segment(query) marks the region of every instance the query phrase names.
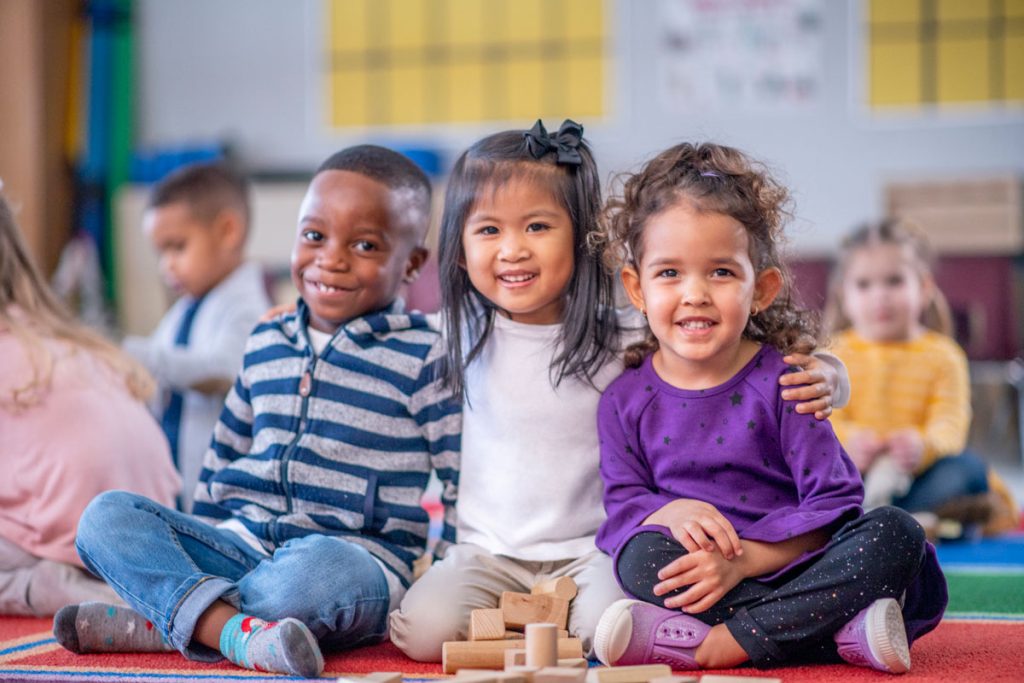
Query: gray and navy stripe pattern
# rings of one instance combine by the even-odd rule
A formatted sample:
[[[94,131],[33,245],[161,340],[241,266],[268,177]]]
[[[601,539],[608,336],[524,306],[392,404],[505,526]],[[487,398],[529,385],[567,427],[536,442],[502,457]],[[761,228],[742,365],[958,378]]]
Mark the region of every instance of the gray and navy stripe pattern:
[[[290,539],[316,533],[332,535],[363,546],[410,584],[413,561],[425,551],[429,518],[419,503],[433,468],[442,482],[445,519],[438,555],[455,539],[455,514],[462,407],[444,388],[436,372],[445,344],[421,314],[404,314],[398,302],[389,309],[352,320],[340,328],[317,358],[304,331],[307,309],[301,299],[296,313],[258,326],[248,339],[243,368],[226,402],[205,458],[193,512],[215,523],[234,516],[271,552]]]

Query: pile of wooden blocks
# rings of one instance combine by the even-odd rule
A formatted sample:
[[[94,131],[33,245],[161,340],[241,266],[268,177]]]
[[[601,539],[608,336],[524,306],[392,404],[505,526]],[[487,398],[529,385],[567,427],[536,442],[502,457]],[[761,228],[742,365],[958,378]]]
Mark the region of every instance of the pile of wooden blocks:
[[[580,640],[568,637],[567,626],[570,601],[576,596],[577,586],[571,577],[562,577],[542,582],[533,587],[530,593],[503,592],[498,608],[473,610],[470,615],[469,640],[444,642],[442,653],[443,672],[451,674],[461,670],[500,669],[510,662],[515,666],[526,666],[527,661],[535,662],[538,651],[531,658],[526,636],[530,626],[544,624],[543,635],[534,637],[535,648],[546,648],[550,645],[553,661],[545,653],[543,666],[554,666],[561,660],[579,660],[581,666],[586,667]]]

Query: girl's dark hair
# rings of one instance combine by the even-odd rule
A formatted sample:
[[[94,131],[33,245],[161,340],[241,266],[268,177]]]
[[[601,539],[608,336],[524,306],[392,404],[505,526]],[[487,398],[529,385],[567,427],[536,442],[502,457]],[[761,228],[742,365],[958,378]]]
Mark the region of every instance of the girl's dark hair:
[[[734,148],[712,143],[693,144],[681,143],[661,153],[651,160],[637,173],[625,176],[620,195],[609,200],[605,215],[605,227],[598,240],[604,247],[607,264],[614,269],[628,264],[637,269],[644,253],[644,227],[652,217],[679,203],[691,203],[698,211],[721,213],[732,217],[745,227],[749,238],[751,260],[757,273],[771,267],[779,269],[783,277],[783,287],[771,305],[749,318],[743,333],[745,338],[770,345],[783,352],[808,352],[814,349],[818,325],[817,315],[797,306],[792,297],[788,270],[780,254],[784,224],[790,218],[788,190],[771,177],[765,167]],[[645,357],[658,348],[658,342],[648,328],[647,339],[627,348],[625,362],[628,367],[638,367]]]
[[[599,253],[588,246],[590,235],[597,230],[601,207],[600,184],[595,161],[588,144],[580,138],[574,146],[580,163],[566,160],[554,142],[545,150],[537,147],[536,125],[533,131],[511,130],[491,135],[470,146],[456,161],[447,188],[439,235],[439,263],[442,303],[449,350],[442,369],[445,382],[458,396],[466,397],[464,369],[481,353],[490,334],[497,307],[473,286],[464,267],[463,228],[477,198],[516,179],[544,184],[568,214],[573,224],[573,272],[568,284],[558,349],[551,363],[554,384],[571,375],[589,381],[615,351],[618,332],[614,307],[613,277],[603,268]]]
[[[926,236],[916,225],[898,218],[888,218],[880,222],[861,225],[843,239],[838,257],[831,272],[824,316],[826,330],[834,334],[851,327],[851,322],[843,311],[842,302],[843,283],[853,254],[859,249],[884,244],[899,246],[907,250],[915,268],[922,278],[930,278],[934,268],[935,256]],[[953,333],[952,315],[946,297],[935,287],[921,317],[921,323],[930,329],[949,336]]]

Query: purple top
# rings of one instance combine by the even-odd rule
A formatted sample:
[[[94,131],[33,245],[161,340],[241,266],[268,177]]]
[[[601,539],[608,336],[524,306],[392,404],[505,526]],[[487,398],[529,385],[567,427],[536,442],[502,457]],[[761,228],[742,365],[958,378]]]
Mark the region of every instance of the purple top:
[[[863,491],[860,475],[836,439],[830,423],[794,411],[794,402],[783,402],[777,377],[790,370],[777,350],[764,345],[739,373],[720,386],[702,390],[680,390],[657,376],[649,356],[640,368],[626,371],[605,390],[599,406],[599,432],[607,518],[597,534],[597,546],[613,555],[651,513],[679,497],[698,499],[714,505],[732,523],[741,538],[773,543],[817,529],[834,528],[860,515]]]

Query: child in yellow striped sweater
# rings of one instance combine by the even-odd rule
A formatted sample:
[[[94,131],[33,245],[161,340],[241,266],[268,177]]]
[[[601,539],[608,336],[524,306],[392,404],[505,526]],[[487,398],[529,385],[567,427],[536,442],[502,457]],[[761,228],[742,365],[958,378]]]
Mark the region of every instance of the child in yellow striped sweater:
[[[948,306],[931,273],[931,252],[923,235],[907,224],[892,220],[860,228],[846,239],[834,274],[825,318],[833,334],[832,350],[849,368],[852,394],[849,405],[834,412],[832,422],[838,436],[865,479],[865,507],[894,504],[918,515],[921,521],[933,524],[940,517],[959,517],[961,522],[987,525],[988,530],[1016,526],[1017,509],[1005,486],[978,457],[964,450],[971,417],[967,361],[964,352],[949,335],[951,324]]]

